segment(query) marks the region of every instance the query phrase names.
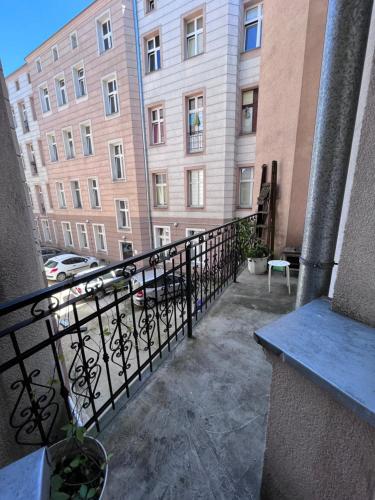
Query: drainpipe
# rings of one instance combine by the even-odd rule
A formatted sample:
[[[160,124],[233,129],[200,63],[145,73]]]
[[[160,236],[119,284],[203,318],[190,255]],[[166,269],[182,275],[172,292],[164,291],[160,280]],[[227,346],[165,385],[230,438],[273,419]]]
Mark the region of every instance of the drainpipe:
[[[301,306],[320,296],[328,294],[333,264],[350,155],[362,75],[372,9],[373,0],[330,0],[328,8],[315,131],[302,251],[301,255],[296,307]]]
[[[146,126],[144,106],[143,84],[142,75],[141,50],[139,39],[138,12],[137,5],[137,0],[133,0],[133,17],[135,36],[136,57],[137,63],[137,71],[138,89],[140,105],[143,148],[144,166],[144,171],[146,187],[146,196],[148,217],[149,235],[151,249],[154,249],[154,241],[152,221],[150,186],[148,162],[147,137],[146,132]]]

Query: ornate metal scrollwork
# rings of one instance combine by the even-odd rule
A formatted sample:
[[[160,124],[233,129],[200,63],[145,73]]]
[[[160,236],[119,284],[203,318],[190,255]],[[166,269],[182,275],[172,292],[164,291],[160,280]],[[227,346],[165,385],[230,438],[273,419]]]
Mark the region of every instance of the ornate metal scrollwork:
[[[155,302],[148,299],[148,303],[147,307],[143,307],[141,314],[138,320],[138,327],[139,325],[138,334],[138,340],[144,345],[143,349],[146,351],[154,345],[154,341],[153,339],[155,331],[156,325],[156,312],[152,306]]]
[[[156,267],[156,265],[160,262],[160,258],[159,253],[156,253],[149,257],[149,263],[150,267]]]
[[[133,349],[133,341],[131,337],[132,331],[125,321],[127,316],[125,313],[122,313],[115,317],[111,322],[115,327],[111,336],[109,347],[112,353],[111,356],[111,361],[116,365],[120,367],[119,376],[123,376],[125,370],[130,368],[131,364],[129,361],[131,353]]]
[[[137,266],[133,263],[131,264],[126,264],[126,265],[122,267],[122,273],[125,278],[127,278],[129,275],[132,276],[137,273]]]
[[[177,248],[178,247],[174,246],[169,249],[168,249],[167,253],[166,258],[169,259],[177,255],[178,251],[177,252]]]
[[[35,318],[38,318],[51,313],[55,311],[59,308],[60,304],[59,300],[56,296],[52,295],[48,298],[44,298],[40,300],[33,304],[30,311],[31,315]],[[43,302],[45,302],[46,300],[47,304],[43,308]]]
[[[98,281],[94,282],[94,280],[88,281],[85,285],[85,292],[89,294],[95,294],[102,290],[104,287],[104,283],[102,277],[93,278]]]

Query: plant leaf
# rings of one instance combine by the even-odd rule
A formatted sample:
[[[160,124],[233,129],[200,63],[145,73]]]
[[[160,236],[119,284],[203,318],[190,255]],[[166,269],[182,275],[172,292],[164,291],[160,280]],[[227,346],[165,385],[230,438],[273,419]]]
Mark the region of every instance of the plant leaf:
[[[69,466],[73,468],[78,468],[81,463],[81,458],[80,456],[76,456],[70,463]]]
[[[77,427],[76,430],[76,436],[77,440],[81,443],[83,443],[86,431],[86,428],[84,427]]]
[[[56,491],[51,493],[51,500],[69,500],[71,496],[63,492]]]
[[[83,484],[83,486],[82,484],[79,490],[79,493],[81,497],[82,498],[86,499],[88,491],[88,489],[87,485]]]
[[[67,474],[71,473],[72,471],[71,467],[65,467],[64,469],[64,473]]]
[[[96,493],[96,488],[90,488],[90,489],[87,494],[86,498],[89,499],[94,497]]]
[[[61,476],[57,474],[54,474],[51,478],[51,488],[54,492],[55,491],[59,490],[63,483],[63,480]]]

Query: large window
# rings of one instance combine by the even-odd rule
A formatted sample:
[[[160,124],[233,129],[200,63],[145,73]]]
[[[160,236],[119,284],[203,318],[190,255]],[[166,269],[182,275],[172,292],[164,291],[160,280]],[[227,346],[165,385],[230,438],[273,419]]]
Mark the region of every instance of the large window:
[[[146,40],[146,45],[147,67],[147,72],[153,72],[159,70],[161,66],[160,40],[160,36],[158,34]]]
[[[198,95],[187,98],[187,110],[188,118],[187,116],[188,137],[187,148],[189,153],[194,153],[199,152],[203,150],[203,140],[204,124],[203,120],[204,106],[203,95]]]
[[[37,73],[41,73],[42,71],[42,67],[41,60],[39,57],[37,60],[36,58],[35,64],[36,62],[36,67]]]
[[[111,20],[108,13],[106,13],[97,20],[97,34],[98,38],[99,52],[102,53],[112,48],[113,44],[112,33]]]
[[[58,160],[58,152],[57,147],[56,138],[54,133],[48,133],[47,135],[47,139],[49,154],[51,162],[57,162]]]
[[[239,169],[239,208],[251,208],[253,200],[253,193],[254,171],[253,167],[245,167]]]
[[[166,207],[168,203],[167,200],[167,173],[156,173],[153,175],[154,185],[154,201],[155,207],[162,207],[160,208]]]
[[[154,229],[155,243],[155,247],[158,248],[168,244],[171,242],[170,230],[170,226],[155,226]]]
[[[49,222],[48,220],[41,220],[42,228],[44,239],[47,242],[52,242],[52,238],[50,229]]]
[[[110,159],[112,174],[112,180],[121,180],[125,179],[124,157],[123,152],[123,146],[122,141],[114,141],[109,143],[109,149]]]
[[[73,136],[72,129],[70,128],[66,128],[68,129],[63,129],[62,133],[65,152],[66,159],[69,160],[75,158],[75,150]]]
[[[108,77],[110,78],[103,79],[102,82],[105,111],[106,116],[116,115],[119,111],[119,104],[118,95],[117,82],[115,77]]]
[[[82,202],[81,194],[80,185],[78,180],[74,180],[72,181],[71,182],[71,189],[72,193],[73,207],[75,208],[79,208],[79,209],[83,207]]]
[[[59,55],[58,46],[56,45],[52,47],[52,54],[53,62],[55,62],[59,59]]]
[[[155,9],[155,1],[157,0],[146,0],[146,13],[148,13]]]
[[[34,148],[32,143],[27,143],[26,146],[27,154],[29,162],[32,175],[37,175],[38,173],[36,158]]]
[[[151,127],[151,144],[155,145],[164,143],[164,112],[162,107],[158,107],[150,109]]]
[[[59,107],[64,106],[68,103],[67,97],[66,86],[65,82],[65,78],[61,76],[60,76],[55,79],[55,86],[56,90],[57,102]]]
[[[66,200],[64,188],[64,184],[61,182],[57,182],[56,185],[56,189],[57,195],[58,205],[60,209],[64,209],[67,207],[66,202]]]
[[[50,102],[48,87],[47,86],[43,86],[39,88],[39,93],[41,105],[42,112],[45,113],[51,111],[51,107]]]
[[[82,249],[89,249],[89,244],[86,224],[82,223],[78,223],[76,224],[77,230],[79,247]]]
[[[77,48],[78,46],[78,37],[77,32],[74,32],[70,34],[70,38],[71,48],[73,50]]]
[[[115,201],[116,205],[116,209],[117,225],[118,229],[130,229],[130,221],[129,204],[127,200],[117,200]]]
[[[62,228],[63,235],[65,248],[66,247],[73,247],[73,239],[71,226],[70,222],[61,222]]]
[[[93,155],[93,146],[92,135],[91,126],[90,122],[86,122],[81,124],[80,125],[82,144],[83,152],[84,156],[88,156]]]
[[[262,27],[262,3],[257,5],[249,8],[245,11],[244,30],[245,28],[244,46],[244,50],[247,51],[260,47],[261,43]]]
[[[80,63],[73,67],[72,72],[73,70],[73,78],[75,93],[76,98],[79,99],[87,95],[86,83],[85,72],[84,67],[82,63]]]
[[[107,245],[105,233],[105,229],[103,224],[93,224],[93,228],[95,243],[97,253],[98,252],[106,252],[107,250]]]
[[[258,93],[258,89],[252,89],[250,90],[246,90],[242,92],[242,114],[241,131],[243,134],[252,133],[256,132],[257,118]]]
[[[195,169],[187,171],[188,179],[188,206],[194,208],[202,208],[204,205],[204,169]]]
[[[197,55],[203,53],[203,16],[201,15],[194,18],[185,21],[186,39],[186,57],[189,58]]]
[[[96,209],[101,207],[100,194],[98,180],[95,178],[89,178],[88,181],[89,194],[90,204],[91,208],[92,208]]]
[[[23,101],[18,104],[18,105],[21,123],[22,123],[22,128],[24,133],[28,133],[30,130],[28,117],[25,104]]]

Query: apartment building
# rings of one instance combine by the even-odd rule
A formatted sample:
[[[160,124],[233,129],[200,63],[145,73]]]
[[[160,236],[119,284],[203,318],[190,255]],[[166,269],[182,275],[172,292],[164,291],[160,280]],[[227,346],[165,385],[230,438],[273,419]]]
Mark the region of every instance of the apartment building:
[[[262,163],[280,162],[276,230],[276,251],[281,251],[284,246],[301,243],[318,90],[327,1],[300,0],[296,22],[292,0],[285,1],[280,13],[272,0],[262,2],[182,0],[97,0],[26,57],[25,73],[30,78],[29,91],[38,127],[35,148],[45,169],[42,188],[48,199],[47,209],[53,242],[74,252],[95,254],[106,260],[118,260],[140,251],[209,229],[228,220],[256,212]],[[6,78],[14,108],[16,101],[13,90],[18,72]],[[17,129],[18,138],[24,145],[24,130]],[[295,65],[288,59],[292,53]],[[142,91],[139,95],[139,77]]]

